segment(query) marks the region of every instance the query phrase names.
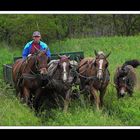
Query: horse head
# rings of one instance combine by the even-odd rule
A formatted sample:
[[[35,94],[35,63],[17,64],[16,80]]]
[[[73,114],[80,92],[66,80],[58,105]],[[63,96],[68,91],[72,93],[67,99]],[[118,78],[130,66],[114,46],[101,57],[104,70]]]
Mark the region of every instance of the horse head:
[[[104,52],[100,51],[97,53],[95,49],[94,53],[95,52],[96,57],[93,64],[94,64],[95,67],[97,71],[97,77],[99,80],[103,80],[104,76],[104,73],[108,66],[108,62],[107,59],[111,52],[106,55],[105,56]]]
[[[119,89],[118,93],[120,97],[124,97],[124,96],[127,92],[127,77],[122,77],[120,78],[119,79],[119,85],[118,89],[119,87],[118,91]]]
[[[38,72],[42,75],[46,75],[47,73],[48,64],[47,63],[48,61],[48,57],[46,55],[46,50],[42,50],[44,51],[38,51],[38,53],[36,55],[36,59],[35,64],[37,71],[40,71]]]
[[[117,88],[119,96],[120,97],[124,97],[124,95],[126,95],[128,91],[129,81],[128,72],[129,74],[129,69],[126,65],[126,67],[118,68],[118,71],[117,76],[118,74],[117,81]]]
[[[69,74],[71,67],[70,60],[70,56],[62,55],[61,57],[59,54],[59,60],[58,67],[60,71],[61,78],[64,83],[67,82]]]

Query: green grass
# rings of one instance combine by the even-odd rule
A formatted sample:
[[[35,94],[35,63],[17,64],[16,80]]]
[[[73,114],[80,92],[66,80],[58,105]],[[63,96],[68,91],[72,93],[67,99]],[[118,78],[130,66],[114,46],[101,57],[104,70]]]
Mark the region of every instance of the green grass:
[[[111,54],[108,59],[109,61],[109,69],[111,76],[111,83],[108,87],[106,94],[104,98],[104,106],[102,110],[96,112],[95,106],[89,104],[89,102],[81,97],[81,100],[72,101],[69,108],[67,113],[62,112],[62,110],[58,108],[59,109],[54,109],[50,112],[46,111],[43,112],[40,117],[36,117],[33,110],[29,109],[26,105],[21,104],[15,96],[15,91],[12,89],[1,80],[0,87],[0,126],[7,125],[12,125],[33,126],[31,125],[40,126],[140,126],[140,85],[139,87],[140,81],[140,70],[139,66],[136,70],[138,80],[135,89],[133,96],[131,98],[127,96],[125,98],[118,100],[116,94],[116,90],[112,85],[113,81],[113,77],[116,67],[123,63],[127,60],[132,59],[140,59],[140,36],[120,37],[114,36],[116,37],[109,37],[89,38],[73,39],[69,39],[49,45],[52,53],[63,52],[80,51],[84,51],[85,57],[94,57],[94,48],[98,51],[101,50],[108,54],[111,50]],[[2,65],[5,63],[13,63],[13,56],[20,56],[22,50],[14,50],[10,47],[5,47],[5,44],[1,44],[0,52],[1,50],[0,57],[1,61],[0,62],[0,77],[2,80]]]
[[[26,105],[25,104],[21,104],[19,100],[15,97],[15,90],[8,85],[6,85],[1,79],[0,81],[0,85],[1,83],[0,90],[0,126],[37,126],[41,124],[41,122],[39,118],[35,117],[35,113]]]
[[[20,49],[16,49],[10,46],[9,46],[2,42],[1,44],[0,42],[0,78],[4,77],[3,76],[3,72],[2,71],[3,69],[2,68],[3,64],[12,64],[13,62],[13,57],[16,56],[21,56],[21,52],[22,53]]]

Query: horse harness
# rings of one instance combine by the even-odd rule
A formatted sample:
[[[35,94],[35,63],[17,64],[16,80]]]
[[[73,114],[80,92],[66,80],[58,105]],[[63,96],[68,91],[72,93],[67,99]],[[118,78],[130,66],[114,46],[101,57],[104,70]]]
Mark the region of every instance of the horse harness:
[[[78,76],[83,78],[86,79],[87,82],[92,80],[93,81],[97,81],[98,80],[97,75],[95,76],[86,76],[88,75],[85,76],[81,74],[76,71],[75,72]],[[79,68],[86,64],[88,64],[87,66],[89,67],[89,63],[90,65],[91,63],[89,60],[87,61],[80,66]],[[109,76],[107,77],[106,77],[100,82],[102,83],[106,80],[110,81],[108,80],[110,80]],[[108,74],[109,72],[107,68],[105,71],[108,71]],[[88,70],[86,68],[86,70],[84,72]],[[96,70],[99,71],[101,69]],[[95,60],[94,59],[94,61],[95,61]],[[93,61],[92,62],[93,64]],[[83,73],[83,72],[82,71],[82,73]],[[109,75],[110,75],[111,74],[109,74]]]
[[[18,72],[17,73],[18,83],[17,81],[17,86],[21,85],[22,87],[23,81],[24,80],[29,80],[40,79],[41,74],[37,73],[37,74],[30,69],[32,68],[29,68],[31,73],[32,74],[28,73],[24,73],[22,74],[19,72],[21,68],[20,66],[20,68]],[[23,69],[23,71],[26,69],[28,61],[30,58],[28,57],[22,62],[21,66],[23,65],[23,63],[27,63],[26,64]],[[38,68],[37,59],[35,59],[35,67],[38,72]],[[36,52],[35,54],[32,55],[37,56]]]

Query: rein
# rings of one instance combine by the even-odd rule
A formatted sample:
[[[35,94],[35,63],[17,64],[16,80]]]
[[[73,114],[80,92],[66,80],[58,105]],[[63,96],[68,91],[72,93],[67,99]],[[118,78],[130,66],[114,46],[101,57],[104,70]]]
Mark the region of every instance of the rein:
[[[97,76],[84,76],[79,73],[75,70],[74,71],[77,75],[81,77],[89,80],[93,79],[97,80]]]
[[[38,78],[39,75],[35,74],[37,75],[27,74],[22,74],[23,79],[34,79]]]

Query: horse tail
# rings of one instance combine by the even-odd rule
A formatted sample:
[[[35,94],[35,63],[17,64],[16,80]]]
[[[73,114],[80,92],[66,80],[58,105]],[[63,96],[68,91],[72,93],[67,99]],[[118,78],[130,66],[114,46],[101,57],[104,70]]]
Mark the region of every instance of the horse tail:
[[[124,68],[125,66],[130,65],[135,68],[136,68],[140,65],[140,61],[136,59],[131,60],[125,61],[125,62],[122,67]]]

